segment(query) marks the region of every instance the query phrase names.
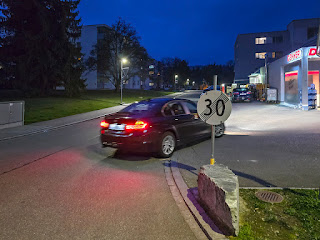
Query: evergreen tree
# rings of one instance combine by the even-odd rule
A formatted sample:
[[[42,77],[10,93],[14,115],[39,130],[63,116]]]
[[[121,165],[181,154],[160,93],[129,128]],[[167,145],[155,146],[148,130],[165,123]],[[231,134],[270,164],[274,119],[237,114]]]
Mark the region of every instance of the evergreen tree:
[[[11,85],[12,88],[20,89],[24,91],[37,90],[36,93],[46,94],[58,85],[64,85],[67,91],[70,96],[77,95],[84,86],[83,80],[80,79],[82,71],[80,62],[81,56],[80,48],[76,46],[75,39],[80,36],[80,19],[77,19],[78,13],[76,10],[79,0],[75,1],[70,0],[66,1],[58,0],[0,0],[2,16],[4,16],[0,24],[0,28],[5,30],[6,34],[1,37],[0,59],[1,69],[6,74],[0,74],[1,80],[6,86]]]
[[[64,65],[62,65],[62,74],[59,78],[66,90],[67,94],[71,97],[75,96],[79,96],[81,92],[85,87],[85,80],[80,78],[84,69],[83,69],[81,47],[77,45],[77,41],[81,35],[81,30],[82,26],[80,24],[81,20],[82,19],[78,18],[79,12],[77,9],[80,0],[63,0],[59,2],[62,4],[62,16],[60,25],[61,29],[61,50],[63,54],[61,54],[61,60]]]

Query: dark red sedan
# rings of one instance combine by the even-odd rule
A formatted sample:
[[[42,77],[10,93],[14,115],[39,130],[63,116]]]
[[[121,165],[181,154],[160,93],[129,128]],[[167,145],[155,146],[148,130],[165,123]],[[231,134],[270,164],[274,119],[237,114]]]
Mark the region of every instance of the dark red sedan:
[[[114,114],[106,115],[104,119],[101,123],[101,142],[104,147],[109,146],[121,149],[139,152],[153,152],[162,157],[170,157],[178,145],[185,144],[204,137],[210,136],[211,132],[211,127],[200,119],[197,114],[197,106],[194,102],[184,99],[162,98],[157,98],[138,102],[133,104]],[[216,137],[223,136],[225,128],[224,124],[216,126]]]

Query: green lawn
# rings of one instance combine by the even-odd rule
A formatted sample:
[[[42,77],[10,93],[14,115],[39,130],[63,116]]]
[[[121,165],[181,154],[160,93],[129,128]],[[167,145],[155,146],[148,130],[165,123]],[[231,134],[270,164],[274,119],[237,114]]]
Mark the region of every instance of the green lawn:
[[[69,98],[65,97],[60,94],[60,96],[40,98],[36,98],[16,99],[19,100],[25,100],[25,124],[34,123],[72,115],[101,109],[110,107],[115,106],[120,104],[120,93],[116,93],[110,90],[100,90],[98,91],[88,91],[79,98]],[[145,99],[157,97],[166,95],[172,92],[155,91],[133,90],[123,90],[123,102],[128,103]]]
[[[240,195],[241,199],[240,204],[240,232],[238,237],[230,237],[230,239],[237,240],[291,240],[295,239],[300,240],[320,240],[320,199],[319,190],[292,190],[288,189],[280,190],[272,190],[280,194],[284,197],[283,202],[271,204],[259,200],[255,195],[256,190],[248,190],[240,189]]]

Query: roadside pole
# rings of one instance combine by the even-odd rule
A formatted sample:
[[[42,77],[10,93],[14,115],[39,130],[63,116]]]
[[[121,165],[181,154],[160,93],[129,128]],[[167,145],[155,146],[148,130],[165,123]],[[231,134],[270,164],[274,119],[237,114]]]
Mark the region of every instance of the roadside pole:
[[[211,131],[212,148],[211,154],[210,165],[214,165],[215,161],[214,154],[215,136],[215,125],[212,125],[211,129],[212,133]],[[213,78],[213,90],[216,91],[217,89],[217,75],[214,75]]]
[[[121,100],[120,105],[124,104],[123,103],[122,98],[123,98],[122,94],[123,88],[122,90],[123,86],[122,83],[123,85],[123,62],[121,59],[120,63],[121,61],[121,79],[120,80],[121,82],[120,86],[121,90],[120,88],[121,94]]]

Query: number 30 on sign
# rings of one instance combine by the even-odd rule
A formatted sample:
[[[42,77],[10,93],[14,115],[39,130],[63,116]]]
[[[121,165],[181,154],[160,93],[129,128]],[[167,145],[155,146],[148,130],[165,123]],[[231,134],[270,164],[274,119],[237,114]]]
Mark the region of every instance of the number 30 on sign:
[[[226,121],[230,115],[231,114],[232,106],[231,102],[228,96],[224,93],[220,91],[214,91],[209,91],[205,93],[207,94],[202,95],[199,100],[197,106],[197,111],[199,116],[202,120],[208,124],[213,125],[218,125]]]

